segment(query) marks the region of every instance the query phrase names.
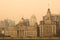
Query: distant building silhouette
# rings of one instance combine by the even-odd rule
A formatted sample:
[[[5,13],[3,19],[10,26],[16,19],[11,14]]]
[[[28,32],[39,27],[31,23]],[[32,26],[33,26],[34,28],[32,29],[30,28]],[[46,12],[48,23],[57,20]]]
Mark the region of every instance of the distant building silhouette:
[[[34,15],[32,15],[29,22],[31,26],[34,26],[37,22],[36,16]]]
[[[15,25],[14,21],[10,20],[8,20],[0,21],[0,35],[7,36],[14,38],[33,38],[46,37],[50,37],[59,36],[60,34],[59,30],[60,32],[60,15],[52,15],[50,9],[51,8],[48,8],[47,13],[44,17],[43,15],[43,20],[39,22],[41,23],[39,24],[38,25],[37,20],[35,16],[36,15],[32,15],[30,19],[21,18],[21,20],[19,21],[20,22]]]
[[[57,31],[60,29],[58,29],[59,25],[59,20],[60,22],[59,18],[60,20],[59,15],[56,16],[55,14],[55,16],[51,14],[50,8],[48,8],[47,14],[43,17],[43,21],[40,21],[40,37],[54,37],[52,36],[57,35]]]

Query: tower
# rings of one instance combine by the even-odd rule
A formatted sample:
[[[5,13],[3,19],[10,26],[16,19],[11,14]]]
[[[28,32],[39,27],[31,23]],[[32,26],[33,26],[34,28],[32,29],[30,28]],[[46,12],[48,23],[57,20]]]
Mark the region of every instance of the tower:
[[[51,13],[50,8],[48,8],[47,13],[43,18],[43,21],[40,21],[40,36],[45,37],[53,37],[56,33],[56,21],[52,21],[51,17],[52,19],[52,17]]]
[[[46,23],[51,24],[51,13],[50,8],[48,8],[47,13],[43,18],[45,24],[48,24]]]

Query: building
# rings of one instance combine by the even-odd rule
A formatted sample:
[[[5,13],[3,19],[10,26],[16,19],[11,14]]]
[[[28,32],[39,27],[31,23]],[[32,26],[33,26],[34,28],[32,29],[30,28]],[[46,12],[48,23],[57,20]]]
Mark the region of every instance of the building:
[[[14,23],[14,22],[8,20],[2,21],[0,23],[0,27],[1,25],[0,30],[0,36],[2,34],[6,36],[9,36],[13,38],[32,38],[45,37],[53,37],[57,35],[60,35],[60,31],[59,33],[60,29],[60,15],[52,15],[50,9],[51,8],[48,8],[47,13],[44,17],[43,15],[43,20],[41,21],[40,22],[39,26],[36,20],[36,17],[33,15],[30,20],[28,19],[26,19],[22,18],[19,22],[19,23],[15,25]],[[12,25],[13,23],[14,25]],[[9,26],[9,24],[10,24],[10,25]]]
[[[57,27],[58,23],[58,19],[57,21],[58,17],[59,16],[53,16],[51,13],[50,8],[48,8],[47,14],[43,17],[43,21],[40,21],[40,37],[52,37],[57,34],[57,29],[58,25]]]
[[[13,38],[17,38],[17,29],[14,25],[13,27],[5,27],[3,31],[4,31],[4,35],[9,36]]]
[[[4,19],[6,20],[0,21],[0,27],[8,27],[15,26],[15,22],[9,19]]]
[[[32,15],[29,21],[29,24],[32,26],[34,26],[37,22],[36,16],[34,15]]]
[[[23,22],[20,21],[16,26],[17,28],[17,37],[22,38],[33,38],[37,37],[37,26],[36,25],[34,26],[29,26],[31,25],[25,26]]]

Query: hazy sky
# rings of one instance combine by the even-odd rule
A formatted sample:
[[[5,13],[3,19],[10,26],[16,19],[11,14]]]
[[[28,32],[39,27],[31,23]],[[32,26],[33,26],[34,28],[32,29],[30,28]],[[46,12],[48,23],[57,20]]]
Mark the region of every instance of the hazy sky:
[[[46,13],[48,8],[48,1],[50,5],[51,6],[49,6],[51,10],[52,14],[60,14],[60,0],[48,0],[50,1],[46,0],[0,0],[0,20],[6,19],[8,19],[6,18],[11,19],[17,22],[22,18],[20,17],[22,17],[30,19],[30,17],[34,14],[37,18],[37,19],[39,22]]]

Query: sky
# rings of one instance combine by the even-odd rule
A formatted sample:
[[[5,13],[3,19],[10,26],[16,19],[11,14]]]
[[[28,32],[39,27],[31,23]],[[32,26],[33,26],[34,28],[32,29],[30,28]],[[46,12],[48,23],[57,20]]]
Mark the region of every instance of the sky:
[[[41,19],[42,21],[43,16],[46,15],[48,7],[49,8],[51,9],[51,14],[60,14],[60,0],[0,0],[0,20],[9,19],[16,21],[14,22],[19,22],[23,16],[25,19],[30,19],[31,16],[34,15],[36,16],[38,23]],[[49,2],[49,7],[48,5]]]

